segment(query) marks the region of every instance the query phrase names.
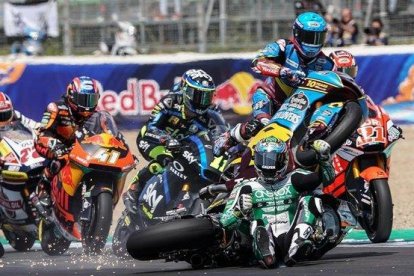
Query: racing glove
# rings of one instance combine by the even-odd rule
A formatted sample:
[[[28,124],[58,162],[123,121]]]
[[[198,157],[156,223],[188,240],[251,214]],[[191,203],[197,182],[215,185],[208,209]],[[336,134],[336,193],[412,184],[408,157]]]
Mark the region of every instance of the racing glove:
[[[253,119],[242,125],[240,133],[242,137],[244,140],[248,140],[253,137],[263,128],[264,124],[260,121],[256,119]]]
[[[251,211],[253,206],[252,201],[252,196],[249,194],[241,194],[239,198],[238,203],[239,210],[243,216],[247,216]]]
[[[236,142],[229,132],[224,132],[226,133],[221,134],[215,142],[214,141],[213,154],[216,156],[220,156],[230,148],[235,145],[236,145]]]
[[[69,154],[70,148],[63,144],[63,143],[56,139],[53,140],[49,142],[49,148],[53,153],[53,158],[56,159],[60,159],[64,157],[68,152]]]
[[[291,85],[296,86],[297,86],[301,85],[304,81],[306,76],[305,73],[299,70],[293,70],[289,68],[285,67],[283,67],[280,71],[280,77],[284,80],[288,81]]]

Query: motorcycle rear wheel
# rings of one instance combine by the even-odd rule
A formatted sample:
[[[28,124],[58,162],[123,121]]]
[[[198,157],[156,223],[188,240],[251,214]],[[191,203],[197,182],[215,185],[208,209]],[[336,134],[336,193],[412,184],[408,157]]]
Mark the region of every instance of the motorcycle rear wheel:
[[[20,234],[8,231],[8,230],[3,229],[4,234],[6,238],[9,242],[10,246],[16,250],[16,251],[23,252],[27,251],[32,248],[33,245],[36,239],[29,234],[25,233]]]
[[[365,221],[366,226],[367,226],[365,230],[368,237],[373,243],[379,243],[386,242],[389,238],[392,230],[393,220],[393,206],[391,194],[388,183],[388,179],[375,179],[370,182],[370,187],[372,195],[373,205],[373,217],[372,221]]]
[[[93,203],[91,221],[82,225],[82,244],[85,254],[100,254],[106,243],[110,228],[112,220],[113,211],[112,198],[112,194],[108,192],[101,192],[95,199]]]

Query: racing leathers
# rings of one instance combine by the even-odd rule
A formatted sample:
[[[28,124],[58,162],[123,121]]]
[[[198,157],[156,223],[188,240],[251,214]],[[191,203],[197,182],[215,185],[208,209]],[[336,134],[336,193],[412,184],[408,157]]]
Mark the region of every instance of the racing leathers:
[[[83,120],[76,120],[65,100],[58,101],[49,103],[43,115],[37,137],[35,141],[35,147],[39,154],[47,159],[51,160],[48,166],[44,170],[42,178],[39,184],[40,191],[45,191],[49,194],[51,180],[61,169],[65,165],[67,161],[65,157],[75,140],[75,134]],[[40,194],[38,198],[42,198]],[[44,204],[47,205],[48,202]]]
[[[213,131],[218,127],[226,128],[227,126],[223,117],[217,109],[210,108],[202,115],[188,114],[183,103],[183,94],[179,91],[172,91],[162,98],[159,103],[155,106],[148,121],[141,129],[137,137],[137,146],[142,156],[149,162],[148,166],[139,171],[132,181],[128,191],[124,196],[124,201],[127,207],[131,212],[133,207],[128,208],[128,202],[135,202],[144,187],[146,182],[155,174],[160,173],[163,169],[172,159],[172,152],[180,147],[180,139],[192,134],[196,134],[203,131]]]
[[[301,84],[309,71],[315,71],[332,70],[334,67],[334,62],[321,51],[315,58],[305,58],[301,56],[293,43],[289,40],[282,39],[268,44],[258,54],[252,62],[252,70],[267,77],[264,83],[257,88],[252,97],[252,101],[253,115],[251,120],[244,123],[237,124],[230,132],[231,142],[235,142],[244,143],[258,132],[263,126],[267,124],[283,103],[291,94],[294,88]]]
[[[287,174],[283,179],[277,180],[272,183],[265,183],[258,178],[245,180],[237,184],[232,191],[220,221],[221,225],[228,231],[238,229],[246,220],[250,221],[250,234],[253,240],[253,249],[256,258],[263,267],[273,267],[276,262],[276,256],[284,256],[284,260],[287,265],[292,265],[297,262],[305,259],[311,255],[313,250],[313,243],[311,237],[314,232],[316,220],[323,212],[321,201],[310,193],[322,183],[329,183],[334,176],[334,170],[330,161],[321,161],[319,172],[312,172],[301,169],[297,169]],[[281,251],[276,254],[277,249]]]

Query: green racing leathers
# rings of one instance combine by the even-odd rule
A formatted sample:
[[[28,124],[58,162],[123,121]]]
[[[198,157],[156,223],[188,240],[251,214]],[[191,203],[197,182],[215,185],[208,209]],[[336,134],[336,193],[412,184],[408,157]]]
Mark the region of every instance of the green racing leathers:
[[[326,162],[318,172],[312,172],[301,169],[297,169],[287,174],[284,178],[273,183],[265,183],[257,179],[245,180],[236,185],[232,191],[220,220],[223,227],[227,230],[237,229],[245,219],[250,221],[250,233],[253,239],[253,250],[258,261],[267,268],[275,263],[277,256],[284,258],[287,264],[291,265],[306,258],[312,252],[312,243],[308,238],[313,234],[316,219],[323,211],[320,199],[312,196],[309,192],[313,191],[320,184],[332,177],[333,168]],[[252,208],[250,212],[244,212],[240,202],[243,194],[250,194],[252,201]]]

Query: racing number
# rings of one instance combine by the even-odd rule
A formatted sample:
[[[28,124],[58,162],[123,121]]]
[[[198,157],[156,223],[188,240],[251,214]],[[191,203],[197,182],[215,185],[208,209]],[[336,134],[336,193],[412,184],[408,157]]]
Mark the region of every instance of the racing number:
[[[374,126],[376,127],[370,126],[364,126],[366,127],[359,128],[357,131],[359,135],[356,142],[357,147],[372,143],[386,143],[386,140],[383,127],[381,126]]]
[[[119,158],[120,154],[120,152],[114,150],[104,149],[106,148],[101,148],[95,152],[92,157],[102,163],[104,163],[115,164]]]
[[[40,156],[37,151],[32,148],[25,148],[21,150],[21,163],[23,164],[27,162],[30,157],[35,159],[40,157]]]

